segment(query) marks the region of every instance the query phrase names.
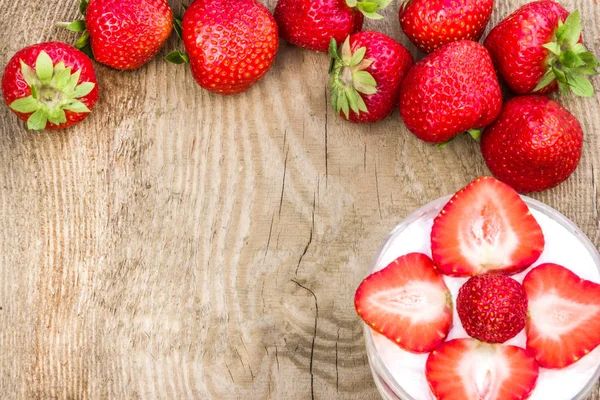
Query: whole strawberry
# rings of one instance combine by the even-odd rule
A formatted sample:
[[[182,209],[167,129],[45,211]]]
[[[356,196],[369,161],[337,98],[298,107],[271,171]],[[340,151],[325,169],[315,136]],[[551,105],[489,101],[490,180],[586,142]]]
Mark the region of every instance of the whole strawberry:
[[[335,111],[351,122],[360,123],[376,122],[385,118],[391,113],[398,103],[401,82],[414,61],[410,53],[400,44],[382,33],[369,31],[362,31],[348,37],[339,52],[334,38],[331,43],[330,52],[332,59],[329,86],[331,90],[331,102]]]
[[[462,132],[469,131],[473,136],[477,133],[475,129],[484,127],[491,123],[500,112],[502,101],[501,90],[488,51],[481,45],[473,41],[466,40],[450,43],[439,48],[429,55],[415,64],[407,74],[401,86],[400,103],[400,112],[406,126],[411,132],[424,141],[434,143],[445,143]]]
[[[340,43],[351,34],[361,30],[364,22],[364,17],[375,19],[384,18],[376,12],[387,7],[392,0],[278,0],[274,15],[279,27],[281,37],[290,43],[303,48],[323,52],[327,52],[331,38]]]
[[[594,55],[586,50],[581,40],[581,25],[579,12],[568,13],[560,4],[550,0],[543,0],[529,3],[518,9],[492,29],[484,43],[490,54],[499,73],[514,92],[518,94],[538,93],[547,94],[559,88],[565,94],[571,91],[578,96],[593,96],[593,87],[585,76],[595,74],[598,63]]]
[[[480,39],[489,20],[493,8],[494,0],[457,0],[450,2],[443,0],[404,0],[399,12],[400,25],[406,35],[421,51],[429,53],[443,45],[455,41],[467,39],[476,41]]]
[[[200,86],[210,91],[221,94],[236,94],[246,91],[266,74],[273,64],[278,47],[278,30],[274,18],[263,5],[254,0],[196,0],[185,12],[183,20],[182,35],[194,78]]]
[[[481,140],[481,150],[486,163],[491,172],[499,179],[510,185],[520,192],[534,192],[549,189],[563,182],[575,171],[581,158],[583,142],[583,131],[577,119],[562,106],[544,96],[528,95],[513,98],[505,103],[498,119],[484,131]]]
[[[485,274],[471,278],[460,288],[457,300],[457,311],[464,329],[470,336],[485,342],[494,343],[502,343],[516,336],[526,326],[527,312],[527,297],[523,287],[515,280],[507,276],[495,274]]]
[[[91,54],[98,62],[120,70],[133,70],[141,67],[157,54],[171,34],[173,27],[173,17],[171,8],[166,0],[81,0],[80,9],[85,17],[85,21],[76,21],[66,27],[71,30],[85,32],[75,46]]]
[[[8,63],[5,69],[2,80],[2,89],[5,100],[13,112],[26,122],[30,130],[59,129],[68,127],[82,121],[88,115],[98,99],[98,88],[93,66],[91,60],[82,52],[67,44],[56,42],[47,42],[24,48],[15,54]]]

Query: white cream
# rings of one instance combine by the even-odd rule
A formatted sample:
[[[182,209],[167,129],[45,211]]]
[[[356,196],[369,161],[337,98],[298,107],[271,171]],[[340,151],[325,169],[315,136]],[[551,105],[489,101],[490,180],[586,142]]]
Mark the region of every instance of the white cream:
[[[531,268],[512,277],[520,282],[533,267],[542,263],[551,262],[564,266],[583,278],[600,284],[600,273],[591,254],[580,240],[566,228],[546,215],[536,210],[531,211],[542,228],[545,238],[545,249],[540,258]],[[385,366],[397,383],[415,400],[426,400],[435,399],[430,391],[423,371],[428,354],[420,355],[413,354],[403,350],[383,336],[371,331],[376,349]],[[586,385],[593,376],[600,362],[600,346],[592,352],[570,367],[559,370],[550,370],[541,368],[536,387],[529,400],[572,400]],[[427,210],[422,217],[399,232],[394,233],[383,249],[374,269],[381,270],[398,257],[413,252],[421,252],[431,257],[430,242],[430,234],[434,218],[438,209]],[[453,326],[447,339],[468,337],[454,308]],[[455,301],[459,288],[466,282],[466,278],[443,277]],[[523,331],[506,343],[525,348],[526,342],[525,331]]]

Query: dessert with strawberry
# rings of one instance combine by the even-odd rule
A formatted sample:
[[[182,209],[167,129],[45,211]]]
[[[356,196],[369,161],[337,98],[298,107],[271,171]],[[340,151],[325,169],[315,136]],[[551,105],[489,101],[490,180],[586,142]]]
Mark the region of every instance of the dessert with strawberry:
[[[531,93],[548,94],[560,88],[561,92],[566,94],[572,91],[576,95],[589,97],[593,96],[593,87],[586,77],[597,74],[598,61],[594,55],[586,49],[581,38],[582,28],[578,10],[571,14],[558,3],[551,0],[543,0],[527,3],[507,17],[491,30],[484,43],[491,55],[498,72],[512,90],[518,94],[527,94]]]
[[[279,43],[277,26],[270,12],[260,3],[254,0],[195,0],[184,13],[182,25],[182,36],[187,54],[186,61],[189,61],[194,78],[201,87],[215,93],[227,95],[242,93],[259,81],[269,70],[274,62]]]
[[[19,51],[11,58],[6,67],[2,79],[2,89],[5,101],[10,108],[18,117],[27,122],[28,130],[53,130],[66,128],[78,123],[87,117],[98,99],[98,86],[92,62],[84,53],[69,45],[58,42],[46,42],[27,47]]]
[[[380,121],[389,115],[398,104],[401,83],[414,61],[410,53],[399,43],[382,33],[370,31],[362,31],[348,36],[339,50],[336,41],[332,39],[330,53],[332,60],[329,85],[331,103],[335,111],[347,120],[357,123],[368,123]]]
[[[494,0],[457,0],[450,2],[443,0],[403,0],[399,13],[399,19],[402,29],[411,42],[425,53],[429,53],[447,43],[466,39],[476,41],[480,39],[490,18],[494,4]]]
[[[84,32],[75,46],[81,49],[101,63],[120,70],[133,70],[141,67],[157,54],[169,37],[173,29],[173,17],[171,8],[166,0],[81,0],[80,9],[86,20],[65,24],[71,31]]]
[[[383,18],[378,12],[390,4],[392,0],[278,0],[274,14],[282,38],[292,44],[307,49],[322,52],[327,52],[332,38],[338,43],[343,42],[348,36],[362,29],[364,18],[377,19]]]
[[[492,62],[486,49],[478,43],[468,40],[446,44],[415,64],[409,71],[402,83],[400,95],[400,114],[407,128],[420,139],[427,142],[440,144],[450,140],[459,134],[468,131],[473,135],[478,136],[478,130],[492,123],[501,111],[502,95]]]
[[[366,323],[365,328],[369,358],[376,382],[385,399],[492,400],[571,400],[583,398],[592,389],[596,372],[600,372],[600,329],[595,328],[600,322],[600,256],[591,242],[569,221],[557,212],[534,200],[520,197],[514,189],[492,177],[481,177],[450,198],[443,198],[427,205],[410,216],[395,229],[373,264],[373,274],[360,284],[355,300],[357,311]],[[450,320],[452,325],[446,332],[447,310],[442,301],[442,292],[451,294],[445,304],[456,309]],[[443,268],[437,263],[435,253],[443,248]],[[430,270],[429,255],[433,257],[434,272]],[[436,347],[433,338],[442,338]],[[442,243],[457,236],[453,243]]]
[[[567,179],[576,169],[580,161],[583,145],[583,132],[579,121],[566,109],[547,97],[536,95],[527,95],[513,98],[504,103],[501,113],[497,120],[484,131],[481,140],[481,149],[484,160],[494,176],[510,185],[518,191],[524,193],[542,191],[555,187]]]

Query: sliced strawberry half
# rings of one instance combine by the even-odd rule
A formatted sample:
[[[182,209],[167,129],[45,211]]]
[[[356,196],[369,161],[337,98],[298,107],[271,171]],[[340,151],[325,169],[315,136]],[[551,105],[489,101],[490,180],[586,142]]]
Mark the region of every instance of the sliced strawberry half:
[[[408,351],[416,353],[429,352],[445,340],[452,325],[452,297],[440,274],[436,271],[432,261],[428,256],[420,253],[411,253],[395,260],[384,269],[369,276],[359,286],[355,295],[355,305],[358,315],[372,328]]]
[[[456,193],[434,220],[431,236],[431,247],[434,263],[443,274],[461,277],[472,276],[490,272],[510,275],[524,270],[537,260],[544,249],[545,241],[541,228],[518,193],[509,186],[491,177],[481,177]]]
[[[518,347],[499,344],[489,344],[470,339],[456,339],[446,342],[429,354],[426,364],[426,377],[432,392],[438,400],[508,400],[527,399],[535,387],[539,372],[539,367],[534,358],[525,350]]]
[[[526,327],[527,341],[527,347],[542,367],[549,368],[563,368],[574,363],[600,345],[600,285],[583,279],[564,267],[554,264],[542,264],[528,273],[523,282],[524,289],[528,297],[528,318]]]

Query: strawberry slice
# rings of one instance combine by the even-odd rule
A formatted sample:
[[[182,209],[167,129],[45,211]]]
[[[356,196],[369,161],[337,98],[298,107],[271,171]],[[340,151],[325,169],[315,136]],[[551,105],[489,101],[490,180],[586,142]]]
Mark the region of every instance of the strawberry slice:
[[[452,297],[440,274],[436,271],[432,261],[428,256],[420,253],[412,253],[398,258],[385,268],[367,277],[359,286],[355,295],[355,305],[357,313],[371,328],[385,336],[406,350],[415,353],[423,353],[431,351],[444,341],[451,327],[452,321]]]
[[[432,392],[438,400],[515,400],[528,398],[535,387],[539,372],[539,367],[534,358],[523,349],[518,347],[499,344],[489,344],[468,338],[448,341],[429,354],[426,363],[426,377]]]
[[[574,363],[600,345],[600,285],[580,278],[569,270],[559,265],[549,263],[540,265],[528,273],[523,282],[524,288],[529,300],[526,330],[527,338],[527,347],[542,367],[549,368],[563,368]]]
[[[537,260],[543,251],[545,243],[541,228],[518,193],[509,186],[491,177],[481,177],[456,193],[434,220],[431,236],[431,247],[434,263],[443,274],[460,277],[472,276],[490,272],[510,275],[523,271]]]

